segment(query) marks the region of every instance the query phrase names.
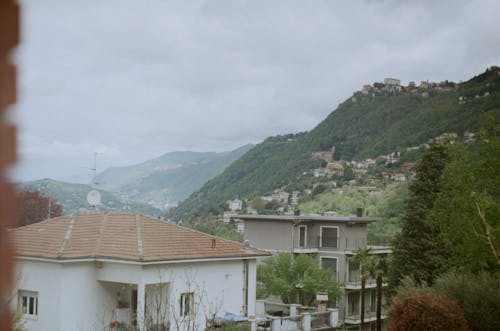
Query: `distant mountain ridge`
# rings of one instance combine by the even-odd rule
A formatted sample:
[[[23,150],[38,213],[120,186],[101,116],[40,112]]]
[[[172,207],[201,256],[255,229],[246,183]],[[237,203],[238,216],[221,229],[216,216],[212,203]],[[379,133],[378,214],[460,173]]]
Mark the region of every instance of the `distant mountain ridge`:
[[[107,169],[96,177],[99,186],[106,190],[117,193],[119,196],[148,203],[162,209],[167,208],[186,198],[193,192],[198,189],[207,181],[220,173],[230,164],[251,149],[253,145],[248,144],[232,151],[224,152],[197,152],[183,151],[167,153],[159,157],[134,165],[123,167],[115,167]]]
[[[483,116],[487,114],[500,120],[500,68],[492,67],[485,72],[463,83],[457,84],[448,81],[436,84],[424,82],[419,86],[394,87],[379,83],[357,92],[341,104],[310,132],[270,137],[250,150],[218,176],[210,180],[201,188],[168,214],[173,220],[181,220],[196,215],[216,214],[227,208],[225,201],[237,197],[243,198],[266,194],[277,188],[293,184],[323,162],[312,157],[312,152],[329,150],[335,146],[334,159],[354,160],[381,155],[412,146],[417,146],[446,132],[453,132],[461,135],[468,131],[477,131],[480,127]]]

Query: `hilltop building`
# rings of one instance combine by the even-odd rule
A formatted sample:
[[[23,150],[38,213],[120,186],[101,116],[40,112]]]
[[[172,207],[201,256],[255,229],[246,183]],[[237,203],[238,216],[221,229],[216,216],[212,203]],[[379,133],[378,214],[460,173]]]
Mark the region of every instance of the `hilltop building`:
[[[384,84],[390,86],[399,86],[401,85],[401,81],[399,79],[393,78],[385,78],[384,80]]]

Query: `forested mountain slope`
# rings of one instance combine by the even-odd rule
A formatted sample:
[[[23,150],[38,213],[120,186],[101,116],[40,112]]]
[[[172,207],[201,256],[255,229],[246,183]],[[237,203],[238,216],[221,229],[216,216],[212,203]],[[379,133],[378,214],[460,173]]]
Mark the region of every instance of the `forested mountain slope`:
[[[306,172],[319,165],[322,161],[311,157],[311,153],[320,150],[327,150],[335,146],[335,159],[347,160],[374,157],[404,148],[421,144],[446,132],[453,132],[461,136],[465,131],[477,131],[485,114],[500,118],[500,68],[492,67],[485,72],[461,84],[446,82],[417,87],[407,91],[391,91],[382,89],[375,92],[355,92],[353,96],[342,103],[323,121],[310,132],[280,136],[270,137],[250,150],[218,176],[209,181],[199,190],[170,212],[171,219],[178,220],[189,217],[194,213],[203,215],[211,212],[216,213],[225,209],[225,200],[237,197],[244,198],[267,193],[276,188],[293,183]]]

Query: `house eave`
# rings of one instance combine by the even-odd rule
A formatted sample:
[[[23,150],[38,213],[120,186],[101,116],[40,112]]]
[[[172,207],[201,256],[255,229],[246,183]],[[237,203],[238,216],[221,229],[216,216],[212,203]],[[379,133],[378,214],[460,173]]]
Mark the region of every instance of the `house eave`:
[[[217,257],[195,258],[164,259],[160,260],[153,260],[143,261],[113,258],[109,257],[92,257],[70,258],[52,258],[32,256],[16,256],[15,259],[20,260],[47,262],[66,264],[67,263],[96,262],[101,262],[116,263],[136,265],[146,266],[149,265],[172,264],[189,263],[204,262],[223,261],[246,260],[255,259],[266,255],[260,255],[256,254],[254,255],[235,256],[225,257]]]
[[[238,215],[237,219],[238,218],[244,221],[278,221],[285,222],[283,221],[294,222],[327,222],[350,223],[370,223],[380,221],[381,219],[377,217],[370,217],[362,216],[364,217],[350,216],[333,216],[311,215],[302,215],[298,216],[284,215]]]

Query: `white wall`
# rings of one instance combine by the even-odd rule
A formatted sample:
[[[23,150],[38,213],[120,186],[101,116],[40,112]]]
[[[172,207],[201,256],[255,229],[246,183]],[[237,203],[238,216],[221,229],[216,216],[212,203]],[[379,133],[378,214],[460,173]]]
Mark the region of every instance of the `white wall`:
[[[39,292],[39,313],[37,319],[27,319],[26,324],[29,331],[87,331],[100,330],[111,322],[112,311],[116,306],[116,293],[122,284],[133,287],[137,286],[139,294],[138,300],[141,301],[141,294],[150,288],[149,284],[168,283],[169,313],[175,315],[171,319],[171,329],[175,330],[175,318],[179,321],[179,299],[182,292],[195,292],[195,301],[200,303],[195,320],[199,330],[205,329],[205,315],[218,306],[218,315],[222,316],[227,312],[242,314],[246,304],[249,316],[255,314],[256,260],[248,260],[248,303],[244,303],[244,264],[243,260],[188,263],[178,263],[144,266],[121,263],[98,263],[92,262],[63,264],[51,262],[23,261],[17,264],[20,276],[18,289]]]
[[[209,314],[214,308],[220,306],[218,315],[222,316],[227,312],[239,314],[243,312],[244,304],[243,281],[244,283],[243,264],[243,260],[237,260],[233,261],[205,262],[193,264],[172,264],[168,265],[144,267],[142,275],[142,283],[147,284],[152,284],[160,281],[165,282],[167,279],[170,284],[170,312],[175,315],[171,316],[172,329],[175,329],[175,319],[180,320],[179,311],[180,309],[179,304],[180,294],[187,292],[195,292],[195,299],[198,303],[202,301],[198,309],[196,323],[200,329],[204,329],[205,325],[205,314]],[[251,307],[253,312],[255,309],[255,286],[250,280],[249,298],[254,298]],[[254,277],[252,282],[255,283],[255,260],[249,264],[252,265],[250,277]]]
[[[60,286],[60,330],[69,331],[74,331],[101,330],[96,328],[98,323],[96,301],[97,292],[96,271],[95,264],[90,262],[84,263],[67,263],[62,265],[62,274]]]
[[[60,286],[62,275],[61,265],[55,263],[32,261],[26,261],[16,260],[16,290],[13,294],[12,308],[17,310],[18,301],[17,294],[19,289],[38,292],[38,315],[36,318],[24,317],[25,325],[29,331],[61,330],[60,325]]]

